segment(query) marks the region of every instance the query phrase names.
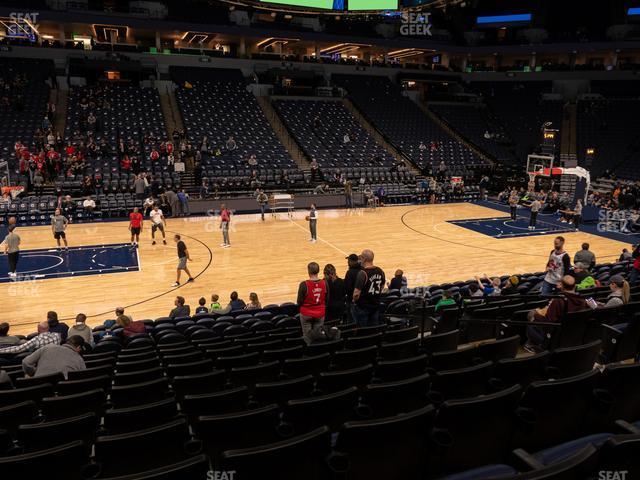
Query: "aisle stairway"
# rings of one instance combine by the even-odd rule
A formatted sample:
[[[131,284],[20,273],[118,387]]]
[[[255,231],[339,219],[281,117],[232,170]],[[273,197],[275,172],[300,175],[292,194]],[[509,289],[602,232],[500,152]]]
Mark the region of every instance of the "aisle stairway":
[[[277,137],[288,152],[300,170],[309,170],[311,160],[303,151],[294,139],[290,134],[272,105],[270,96],[256,95],[257,101]]]

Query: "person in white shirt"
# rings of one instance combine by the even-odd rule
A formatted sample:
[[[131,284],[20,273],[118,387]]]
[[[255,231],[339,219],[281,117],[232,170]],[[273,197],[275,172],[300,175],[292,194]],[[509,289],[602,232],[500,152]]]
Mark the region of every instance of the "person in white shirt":
[[[91,218],[93,217],[93,213],[96,206],[95,202],[91,197],[87,197],[83,202],[83,208],[85,212],[86,215]]]
[[[166,221],[162,211],[157,205],[154,205],[149,215],[151,220],[152,226],[151,232],[152,238],[152,245],[156,244],[155,238],[155,234],[156,230],[160,230],[163,240],[163,244],[167,245],[164,226],[166,225]]]

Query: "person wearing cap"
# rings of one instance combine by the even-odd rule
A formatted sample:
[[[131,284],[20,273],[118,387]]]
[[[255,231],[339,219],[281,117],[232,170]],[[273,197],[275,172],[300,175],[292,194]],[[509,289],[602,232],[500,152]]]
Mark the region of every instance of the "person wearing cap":
[[[621,275],[617,274],[611,277],[609,285],[611,291],[606,300],[606,303],[599,303],[599,306],[610,307],[622,306],[628,303],[630,299],[630,285]]]
[[[574,256],[574,264],[581,262],[586,265],[589,269],[593,268],[596,264],[596,257],[594,253],[589,250],[590,246],[589,243],[584,242],[581,246],[581,250],[577,252]]]
[[[358,255],[353,253],[345,257],[348,261],[348,269],[344,277],[344,284],[346,299],[347,307],[347,311],[350,312],[350,306],[352,302],[353,293],[355,286],[356,279],[361,269],[361,267]]]
[[[503,295],[510,295],[517,294],[518,292],[517,288],[519,284],[519,278],[514,275],[508,278],[505,282],[502,288],[501,293]]]
[[[574,277],[576,285],[576,291],[592,288],[597,286],[596,282],[590,272],[588,267],[585,263],[581,262],[577,262],[574,266],[573,272],[570,274]]]

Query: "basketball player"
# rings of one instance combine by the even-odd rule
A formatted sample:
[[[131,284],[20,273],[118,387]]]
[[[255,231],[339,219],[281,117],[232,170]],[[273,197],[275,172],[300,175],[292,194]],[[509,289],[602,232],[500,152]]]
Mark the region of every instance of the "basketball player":
[[[308,217],[310,233],[311,237],[309,241],[312,243],[317,243],[317,218],[318,218],[315,204],[313,202],[310,207],[310,211]]]
[[[353,292],[352,316],[358,326],[363,327],[377,325],[379,321],[380,298],[386,282],[384,271],[373,264],[374,254],[371,250],[366,249],[361,252],[360,258],[362,269],[358,274]]]
[[[174,237],[177,247],[178,261],[176,282],[171,286],[176,287],[180,285],[181,271],[184,271],[188,276],[187,284],[194,281],[194,280],[187,266],[187,262],[191,260],[188,250],[185,243],[181,240],[181,236],[177,233]]]
[[[19,259],[20,244],[21,240],[19,236],[15,231],[16,228],[15,223],[8,226],[8,234],[5,238],[2,243],[4,247],[4,252],[8,257],[8,276],[14,279],[17,275],[16,271]]]
[[[139,236],[141,232],[143,224],[143,215],[139,211],[139,207],[134,207],[133,211],[129,216],[130,220],[129,229],[131,233],[131,246],[138,246],[139,240]]]
[[[319,278],[320,266],[315,262],[310,262],[307,267],[309,279],[300,283],[297,298],[297,302],[300,308],[300,319],[303,337],[306,343],[309,344],[316,340],[320,339],[322,335],[322,328],[324,324],[328,294],[326,281]]]
[[[220,246],[224,248],[230,248],[229,229],[231,214],[231,212],[227,209],[225,204],[222,203],[220,213],[221,222],[220,227],[222,231],[223,238],[223,242]]]
[[[156,244],[155,238],[155,234],[156,230],[160,230],[163,240],[163,244],[167,244],[166,240],[165,229],[166,221],[164,216],[162,210],[161,211],[156,203],[154,205],[150,213],[150,216],[152,224],[151,235],[152,233],[152,245]]]
[[[58,207],[55,211],[51,221],[53,235],[56,240],[58,249],[62,248],[60,239],[62,239],[64,243],[66,251],[68,248],[68,244],[65,231],[67,226],[69,222],[67,218],[61,214],[61,211]]]
[[[536,196],[530,206],[531,211],[530,214],[530,221],[528,229],[531,230],[535,230],[537,219],[537,217],[541,207],[541,202]]]
[[[508,201],[510,208],[510,212],[511,220],[516,220],[517,218],[517,209],[519,198],[517,191],[513,188],[509,197]]]

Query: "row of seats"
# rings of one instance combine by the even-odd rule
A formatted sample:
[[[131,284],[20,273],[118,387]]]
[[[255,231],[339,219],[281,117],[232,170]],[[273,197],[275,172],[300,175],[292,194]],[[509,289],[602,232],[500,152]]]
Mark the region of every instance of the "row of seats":
[[[54,377],[22,379],[16,369],[9,372],[18,388],[0,391],[0,417],[9,429],[4,439],[10,456],[0,459],[10,469],[39,456],[42,448],[56,448],[58,442],[83,441],[82,454],[64,468],[75,479],[79,471],[97,471],[98,478],[129,474],[142,470],[168,468],[187,461],[204,450],[216,469],[226,469],[242,448],[240,472],[250,458],[256,460],[286,444],[303,442],[306,461],[318,454],[303,439],[321,429],[339,434],[333,445],[327,441],[325,454],[332,453],[331,469],[344,470],[355,478],[427,478],[494,462],[506,462],[511,448],[520,447],[534,451],[586,434],[605,432],[620,419],[633,423],[639,417],[638,364],[607,367],[602,374],[593,369],[593,346],[513,359],[519,338],[498,339],[472,349],[486,361],[469,367],[453,368],[457,333],[418,338],[416,328],[378,328],[345,331],[344,351],[334,341],[304,347],[297,328],[284,328],[257,339],[255,333],[223,337],[214,341],[197,335],[201,330],[179,333],[163,329],[150,336],[138,336],[120,350],[86,355],[88,370],[69,373],[69,381]],[[323,370],[320,365],[343,352],[377,347],[368,364]],[[542,380],[554,372],[545,365],[583,363],[585,372],[559,380]],[[360,448],[371,453],[371,448],[399,448],[398,456],[386,456],[387,467],[374,474],[379,466],[374,460],[361,458]],[[295,460],[287,454],[284,478],[310,470],[308,465],[293,466]],[[313,478],[329,478],[325,461],[322,468],[310,474]],[[409,344],[426,349],[420,356],[406,348]],[[92,461],[86,466],[88,444],[93,446]],[[381,344],[363,348],[376,335]],[[260,457],[246,456],[251,451],[263,453]],[[346,441],[361,430],[362,436]],[[37,468],[37,460],[28,467]]]

